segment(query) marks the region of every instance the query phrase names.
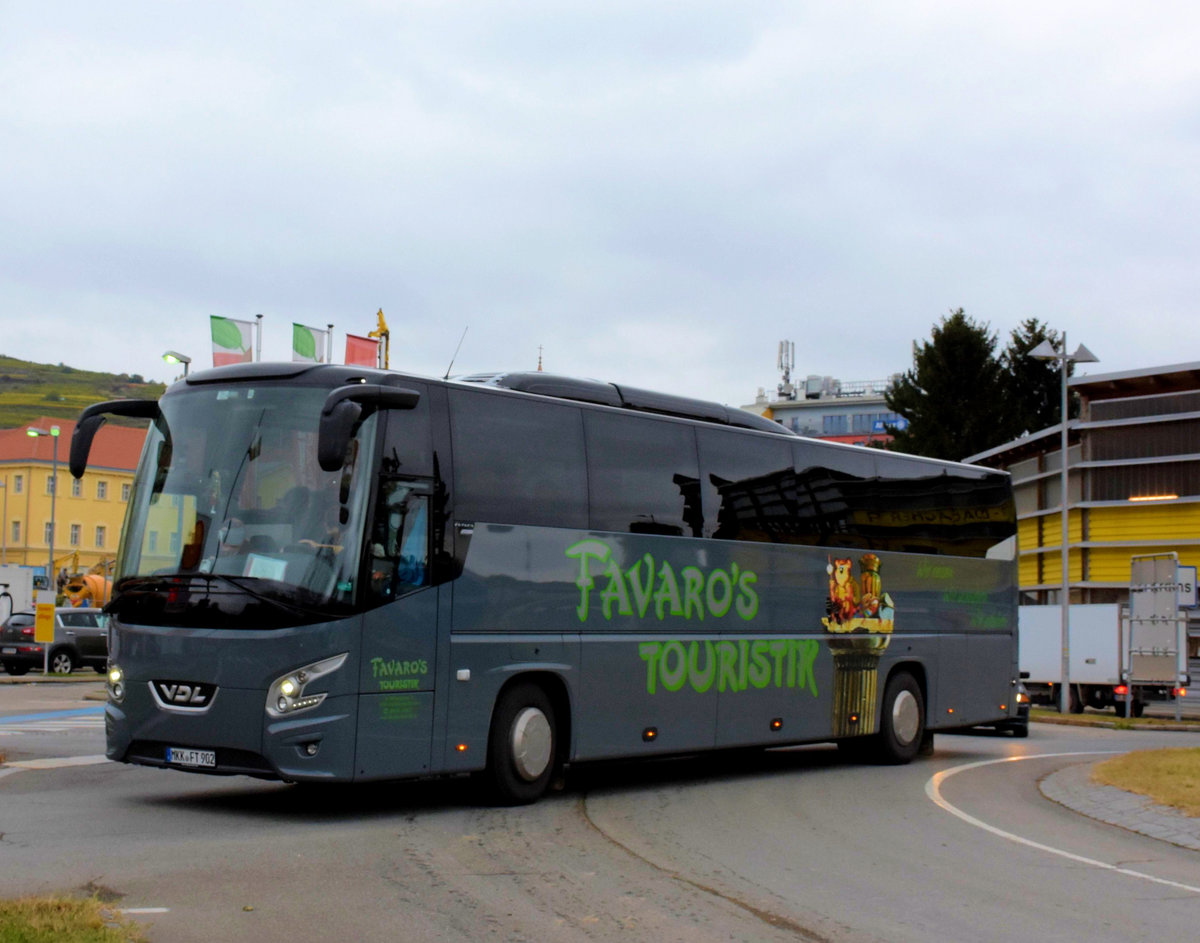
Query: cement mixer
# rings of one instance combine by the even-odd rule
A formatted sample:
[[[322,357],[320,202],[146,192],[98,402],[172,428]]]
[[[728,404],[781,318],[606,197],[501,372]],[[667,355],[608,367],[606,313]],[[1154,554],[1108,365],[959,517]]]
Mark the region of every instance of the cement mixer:
[[[111,582],[106,576],[96,573],[87,573],[71,576],[65,585],[64,590],[67,605],[74,607],[103,607],[111,595]]]

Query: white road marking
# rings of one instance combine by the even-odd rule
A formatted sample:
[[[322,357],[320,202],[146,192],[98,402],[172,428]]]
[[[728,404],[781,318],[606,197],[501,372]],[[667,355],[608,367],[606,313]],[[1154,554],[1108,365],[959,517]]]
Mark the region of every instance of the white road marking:
[[[1024,760],[1097,755],[1111,755],[1125,751],[1086,751],[1009,757],[966,764],[939,772],[927,781],[925,790],[930,799],[941,808],[972,825],[999,837],[1082,864],[1190,892],[1200,894],[1200,887],[1185,884],[1158,877],[1082,856],[1034,841],[993,826],[964,812],[951,804],[940,793],[941,784],[947,779],[959,773],[987,766]]]
[[[91,755],[89,756],[54,757],[17,761],[7,764],[9,768],[20,769],[51,769],[102,764],[109,761],[105,755]]]
[[[80,730],[101,730],[104,726],[104,717],[81,717],[59,720],[47,720],[0,724],[0,736],[17,734],[40,733],[57,733]]]
[[[147,907],[143,908],[123,908],[118,911],[123,915],[148,915],[168,913],[171,909],[164,907]]]

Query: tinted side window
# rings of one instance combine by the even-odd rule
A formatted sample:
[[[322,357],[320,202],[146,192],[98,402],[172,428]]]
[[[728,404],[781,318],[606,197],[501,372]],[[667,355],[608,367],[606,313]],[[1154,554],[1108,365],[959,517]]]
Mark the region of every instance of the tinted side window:
[[[790,443],[785,439],[721,430],[698,429],[702,478],[705,535],[721,539],[782,542],[795,542],[793,519],[796,505],[796,484]]]
[[[858,548],[872,548],[876,545],[861,531],[861,520],[865,506],[871,502],[876,482],[876,457],[869,453],[802,442],[793,444],[797,486],[796,534],[799,541],[810,545]]]
[[[406,380],[402,384],[403,388],[416,390],[422,395],[415,408],[408,410],[388,410],[381,461],[381,469],[385,474],[428,477],[433,475],[433,450],[430,431],[430,397],[428,388],[422,384],[411,383]]]
[[[587,528],[587,480],[582,419],[579,407],[528,400],[516,395],[501,395],[453,389],[449,393],[453,448],[456,515],[460,520]]]
[[[589,473],[590,527],[597,530],[681,536],[701,536],[700,484],[694,430],[687,424],[588,410],[584,411]]]
[[[98,617],[98,613],[92,612],[69,612],[61,611],[57,614],[62,625],[70,627],[95,627],[99,625]]]
[[[874,545],[883,549],[982,557],[1015,534],[1015,508],[1008,477],[998,473],[964,468],[942,467],[895,456],[880,456],[880,477],[862,514],[862,530]]]

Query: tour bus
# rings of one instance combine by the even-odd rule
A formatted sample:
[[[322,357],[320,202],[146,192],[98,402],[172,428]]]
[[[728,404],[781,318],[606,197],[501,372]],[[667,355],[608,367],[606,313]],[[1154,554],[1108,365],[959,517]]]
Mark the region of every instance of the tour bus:
[[[92,405],[81,414],[71,445],[71,472],[82,476],[93,436],[108,414],[152,420],[127,508],[111,602],[106,724],[108,758],[153,767],[304,782],[478,774],[502,803],[533,802],[570,763],[829,741],[881,762],[904,763],[932,745],[932,731],[1001,721],[1017,716],[1015,513],[1008,475],[995,470],[807,439],[743,410],[619,385],[526,372],[437,380],[354,366],[254,363],[194,373],[172,385],[159,401],[123,400]]]

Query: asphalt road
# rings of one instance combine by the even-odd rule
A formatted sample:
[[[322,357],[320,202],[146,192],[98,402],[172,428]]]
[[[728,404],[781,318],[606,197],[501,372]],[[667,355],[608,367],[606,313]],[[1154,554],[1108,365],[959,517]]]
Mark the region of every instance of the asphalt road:
[[[466,781],[309,788],[94,763],[45,769],[0,768],[0,888],[7,895],[92,888],[143,914],[155,942],[250,938],[259,943],[320,937],[355,939],[401,936],[407,940],[954,941],[1191,939],[1200,923],[1200,854],[1092,821],[1044,799],[1037,780],[1064,765],[1092,762],[1109,752],[1164,745],[1200,745],[1200,734],[1157,734],[1035,725],[1027,741],[996,735],[938,737],[936,755],[897,769],[848,765],[828,747],[646,764],[609,765],[573,771],[564,790],[529,808],[499,809],[481,805]],[[17,761],[102,755],[104,738],[77,692],[0,691],[0,749]],[[27,718],[59,712],[64,725],[39,732]]]

